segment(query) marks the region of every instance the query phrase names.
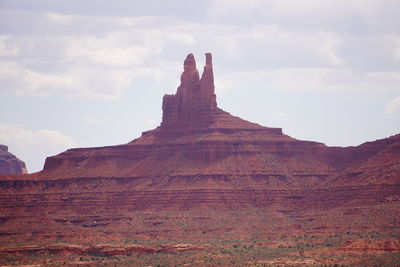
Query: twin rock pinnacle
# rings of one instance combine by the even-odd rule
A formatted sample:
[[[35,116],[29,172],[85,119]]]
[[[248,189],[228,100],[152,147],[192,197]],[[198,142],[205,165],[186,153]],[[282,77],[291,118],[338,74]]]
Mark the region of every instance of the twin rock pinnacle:
[[[217,110],[217,107],[214,82],[212,61],[212,57],[211,53],[206,53],[206,63],[200,80],[199,73],[196,67],[196,62],[193,54],[188,54],[184,62],[184,70],[181,76],[181,83],[175,95],[165,95],[163,99],[163,120],[161,126],[164,127],[172,127],[177,123],[186,121],[188,124],[194,118]]]

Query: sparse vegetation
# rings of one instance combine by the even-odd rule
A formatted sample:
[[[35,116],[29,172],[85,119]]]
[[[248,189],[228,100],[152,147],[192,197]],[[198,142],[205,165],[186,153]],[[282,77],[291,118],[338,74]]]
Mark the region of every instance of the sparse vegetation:
[[[37,263],[39,262],[44,265],[53,266],[75,263],[89,264],[93,266],[118,266],[122,265],[131,266],[243,266],[295,266],[299,265],[333,267],[346,266],[395,266],[400,259],[400,252],[373,254],[366,258],[364,254],[350,254],[344,251],[338,253],[335,249],[339,247],[342,243],[334,241],[341,239],[339,234],[325,236],[300,236],[290,239],[246,240],[226,240],[210,243],[202,242],[204,246],[199,246],[191,250],[182,251],[176,250],[169,250],[152,253],[140,252],[132,252],[117,256],[109,256],[98,253],[89,253],[85,255],[63,255],[44,253],[33,253],[23,256],[12,256],[0,258],[0,264],[8,266]],[[163,240],[159,243],[152,240],[140,240],[142,245],[165,245],[167,241]],[[132,244],[133,240],[126,240],[123,244]],[[176,240],[176,244],[183,244],[183,240]]]

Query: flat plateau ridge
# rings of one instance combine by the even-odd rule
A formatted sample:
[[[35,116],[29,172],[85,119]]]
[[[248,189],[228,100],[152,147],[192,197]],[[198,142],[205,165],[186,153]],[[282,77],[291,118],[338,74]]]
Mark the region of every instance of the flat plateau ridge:
[[[321,143],[297,140],[282,133],[282,129],[266,127],[240,119],[217,107],[211,54],[207,52],[204,70],[200,78],[193,55],[189,54],[185,61],[180,85],[175,95],[165,95],[163,101],[163,119],[159,127],[124,145],[104,147],[71,149],[47,159],[43,170],[33,174],[0,176],[0,264],[31,264],[37,262],[48,264],[90,264],[153,265],[244,266],[344,264],[349,265],[395,265],[400,259],[400,134],[354,147],[328,147]]]

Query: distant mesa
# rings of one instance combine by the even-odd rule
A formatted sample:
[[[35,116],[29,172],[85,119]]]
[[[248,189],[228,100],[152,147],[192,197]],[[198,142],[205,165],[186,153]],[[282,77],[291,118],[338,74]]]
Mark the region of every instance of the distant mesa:
[[[46,159],[44,170],[38,174],[37,179],[53,180],[69,178],[89,177],[118,178],[124,177],[135,178],[137,182],[150,183],[149,188],[156,188],[161,185],[173,188],[189,188],[194,185],[189,181],[198,181],[197,188],[208,188],[213,185],[203,182],[209,179],[219,188],[221,181],[232,187],[230,180],[238,179],[249,188],[256,186],[258,179],[268,184],[262,184],[267,188],[302,188],[310,186],[321,188],[353,184],[396,184],[399,179],[398,172],[393,170],[398,158],[392,155],[400,143],[400,135],[374,142],[370,142],[357,147],[342,148],[330,147],[318,142],[298,140],[282,133],[282,128],[267,127],[241,119],[217,107],[215,90],[212,57],[211,53],[206,53],[206,63],[200,77],[193,54],[189,54],[184,61],[180,84],[175,94],[164,96],[162,107],[163,112],[161,125],[152,130],[143,132],[142,136],[124,145],[103,147],[70,149],[60,154]],[[377,176],[375,165],[382,167],[387,176]],[[388,158],[394,160],[390,168],[385,165]],[[351,173],[357,173],[357,177],[352,177]],[[369,161],[376,157],[374,164]],[[179,181],[178,177],[186,177]]]
[[[5,145],[0,145],[0,174],[26,174],[27,170],[24,162],[19,159],[14,155],[8,151],[8,147]]]

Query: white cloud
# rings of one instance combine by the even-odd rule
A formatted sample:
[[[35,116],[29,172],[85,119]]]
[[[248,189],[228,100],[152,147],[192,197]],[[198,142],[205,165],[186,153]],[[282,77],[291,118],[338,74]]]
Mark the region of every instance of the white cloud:
[[[10,45],[8,41],[9,38],[10,40],[9,36],[3,36],[0,36],[0,57],[4,57],[2,56],[8,57],[17,56],[19,52],[19,48],[14,45]]]
[[[343,63],[343,59],[339,57],[336,51],[337,47],[341,45],[344,41],[337,35],[335,35],[331,33],[320,33],[321,37],[323,37],[324,40],[320,46],[320,51],[319,51],[322,55],[322,56],[326,58],[329,63],[328,64],[333,66],[342,64]]]
[[[392,114],[400,111],[400,97],[397,97],[387,104],[386,103],[385,109],[385,113],[388,114]]]
[[[29,172],[40,170],[43,166],[45,158],[52,155],[57,154],[69,148],[75,147],[76,145],[75,141],[71,138],[57,131],[45,129],[34,131],[23,129],[14,125],[4,124],[0,124],[0,143],[9,146],[10,151],[26,163]]]
[[[169,62],[163,61],[159,54],[164,51],[164,47],[169,45],[190,46],[194,44],[195,40],[188,29],[177,29],[185,26],[181,21],[162,18],[158,19],[149,17],[139,18],[130,18],[72,15],[67,15],[55,13],[43,13],[49,24],[59,23],[63,24],[59,32],[35,37],[29,34],[10,36],[0,38],[0,55],[16,56],[21,52],[19,56],[0,63],[0,81],[3,85],[0,93],[4,94],[25,95],[60,95],[71,97],[98,99],[112,99],[121,96],[123,90],[131,86],[135,78],[151,74],[155,80],[159,80],[174,69]],[[81,27],[91,27],[90,31],[80,32]],[[174,27],[163,31],[161,27]],[[79,33],[71,36],[70,31]],[[104,29],[104,31],[97,33],[99,29]],[[131,26],[126,26],[127,21]],[[164,21],[167,25],[161,25]],[[151,26],[157,24],[156,28]]]
[[[394,36],[393,38],[393,42],[394,42],[396,47],[394,53],[395,58],[400,61],[400,36]]]
[[[77,81],[74,76],[69,75],[65,73],[61,74],[42,73],[30,70],[16,67],[14,70],[15,72],[20,74],[20,78],[24,85],[24,90],[28,91],[30,94],[34,94],[43,95],[50,94],[49,90],[56,90],[59,88],[70,88],[72,91],[74,86],[76,86]],[[20,94],[25,94],[20,91]]]
[[[59,13],[49,12],[46,15],[47,19],[49,19],[51,21],[61,23],[67,23],[73,20],[76,17],[73,15],[68,15]]]
[[[376,92],[397,92],[400,84],[400,72],[396,71],[390,72],[380,72],[366,73],[356,72],[349,69],[333,68],[283,68],[281,69],[245,72],[236,72],[226,75],[226,79],[230,80],[234,82],[234,87],[243,88],[268,88],[269,90],[288,91],[295,91],[300,92],[304,91],[329,92],[342,92],[346,93],[351,92],[357,93]]]
[[[326,5],[314,0],[308,0],[294,3],[286,1],[265,1],[253,0],[246,4],[242,1],[215,1],[212,7],[211,14],[217,18],[222,18],[231,12],[248,16],[257,23],[247,25],[203,24],[184,21],[175,18],[155,17],[110,17],[79,15],[70,15],[44,12],[43,15],[50,26],[48,34],[39,35],[24,34],[0,39],[0,50],[7,54],[15,54],[16,58],[1,63],[0,70],[1,93],[10,93],[16,95],[60,95],[71,97],[98,99],[113,99],[119,97],[134,83],[136,78],[151,75],[153,80],[163,84],[181,63],[176,62],[176,55],[191,52],[201,52],[210,51],[216,54],[218,67],[221,74],[225,72],[255,72],[273,73],[287,80],[280,83],[289,83],[293,80],[300,81],[299,88],[315,88],[328,85],[328,90],[344,88],[352,90],[357,79],[356,70],[361,72],[360,77],[366,77],[373,82],[381,77],[390,77],[385,83],[393,87],[391,75],[398,66],[395,56],[398,50],[396,34],[355,38],[329,27],[311,31],[302,31],[290,26],[284,21],[294,14],[313,15],[330,11],[339,12],[346,8],[368,18],[386,12],[380,1],[376,11],[372,10],[373,3],[369,0],[364,7],[359,2],[352,4],[342,2],[342,6],[333,1],[327,1]],[[232,87],[235,82],[216,76],[216,89],[219,94],[224,93]],[[351,84],[345,85],[346,77],[350,77]],[[367,82],[360,80],[358,86]],[[370,88],[376,86],[366,85]]]
[[[399,32],[400,23],[396,16],[400,7],[400,2],[396,0],[355,0],[351,1],[343,0],[304,0],[300,1],[284,0],[250,0],[246,1],[236,0],[215,0],[212,4],[210,14],[210,19],[220,22],[224,22],[236,24],[280,24],[290,28],[304,30],[315,30],[345,32],[363,32],[374,31]]]
[[[324,67],[340,65],[343,61],[337,53],[337,48],[343,43],[342,36],[328,32],[320,32],[308,33],[289,30],[277,25],[258,25],[246,28],[238,27],[232,33],[230,29],[222,28],[219,34],[218,43],[223,54],[232,59],[239,62],[238,67],[247,66],[257,69],[292,67]]]
[[[141,65],[151,52],[151,50],[145,46],[133,45],[134,42],[130,43],[126,33],[118,33],[114,32],[109,34],[106,36],[101,38],[93,36],[89,36],[77,38],[71,38],[65,52],[66,54],[66,60],[74,62],[80,62],[86,64],[102,65],[109,68],[118,67],[125,67],[133,65]]]
[[[4,124],[0,124],[0,143],[4,143],[8,144],[12,143],[16,145],[21,148],[32,145],[37,144],[46,144],[46,146],[55,147],[68,148],[72,147],[76,145],[74,141],[69,137],[57,131],[44,129],[35,131],[31,131],[19,128],[13,125]]]
[[[130,70],[113,70],[77,67],[67,71],[58,73],[33,71],[22,66],[14,62],[4,62],[0,64],[0,81],[4,85],[0,92],[1,94],[10,93],[21,96],[26,95],[63,95],[69,97],[74,97],[96,99],[111,99],[121,96],[123,89],[128,87],[136,74]]]

